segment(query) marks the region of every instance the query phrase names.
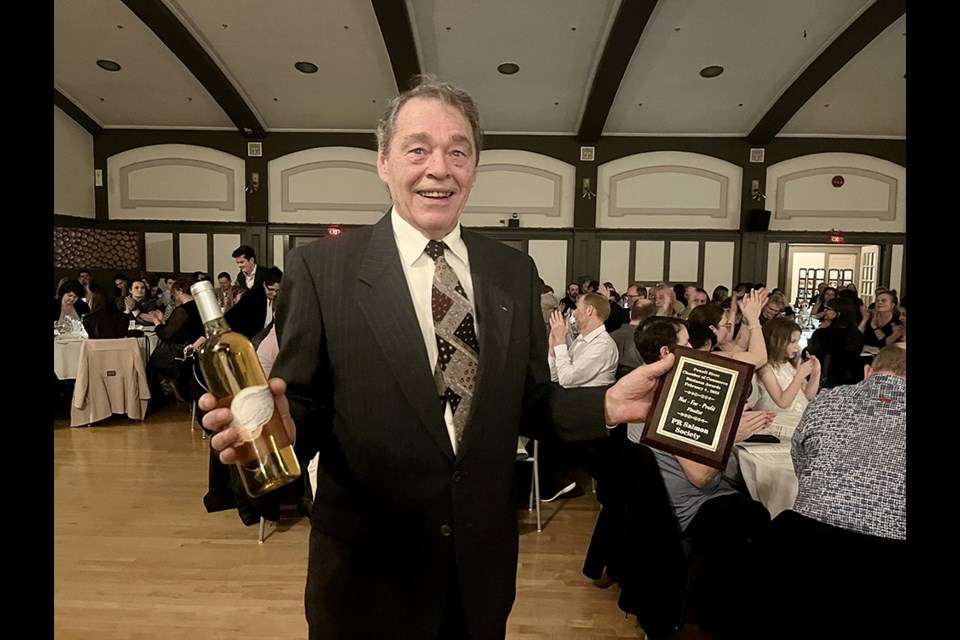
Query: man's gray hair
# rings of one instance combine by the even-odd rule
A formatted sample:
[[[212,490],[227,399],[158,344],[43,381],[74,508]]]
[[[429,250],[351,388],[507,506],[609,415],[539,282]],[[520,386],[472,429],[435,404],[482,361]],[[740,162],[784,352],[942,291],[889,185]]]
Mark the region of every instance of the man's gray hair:
[[[383,116],[379,122],[376,133],[378,145],[384,156],[388,153],[396,127],[397,116],[404,104],[414,98],[437,101],[455,108],[469,121],[473,134],[475,165],[479,160],[479,155],[482,148],[483,135],[480,126],[479,108],[471,96],[464,90],[450,83],[441,81],[432,75],[419,75],[414,78],[415,86],[390,100]]]

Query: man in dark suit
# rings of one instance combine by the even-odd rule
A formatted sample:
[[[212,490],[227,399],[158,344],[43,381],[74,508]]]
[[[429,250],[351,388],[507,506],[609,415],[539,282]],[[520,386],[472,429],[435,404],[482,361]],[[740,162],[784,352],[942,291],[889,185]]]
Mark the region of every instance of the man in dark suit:
[[[251,339],[273,321],[274,311],[273,302],[281,286],[283,272],[276,266],[269,269],[258,269],[258,278],[262,278],[262,285],[244,294],[237,303],[227,310],[224,317],[231,329]]]
[[[232,252],[232,257],[235,258],[237,266],[240,270],[237,277],[237,284],[245,286],[249,291],[257,291],[263,283],[265,276],[264,270],[258,268],[256,257],[253,248],[248,245],[242,245]]]
[[[305,601],[311,639],[385,638],[419,640],[471,638],[475,640],[502,639],[515,594],[518,540],[513,474],[518,432],[535,437],[549,429],[570,442],[606,437],[607,426],[645,418],[656,379],[673,361],[639,369],[611,387],[565,389],[550,383],[537,270],[531,258],[458,225],[475,178],[481,139],[476,103],[461,89],[430,79],[391,101],[378,129],[378,172],[390,190],[394,206],[379,223],[307,245],[289,254],[277,324],[281,347],[270,384],[302,460],[320,452]],[[203,418],[208,429],[222,430],[211,439],[226,464],[237,460],[230,410],[218,408]],[[449,308],[462,314],[457,338],[442,337]],[[213,397],[202,398],[201,407],[214,409]],[[446,287],[451,269],[456,286]]]

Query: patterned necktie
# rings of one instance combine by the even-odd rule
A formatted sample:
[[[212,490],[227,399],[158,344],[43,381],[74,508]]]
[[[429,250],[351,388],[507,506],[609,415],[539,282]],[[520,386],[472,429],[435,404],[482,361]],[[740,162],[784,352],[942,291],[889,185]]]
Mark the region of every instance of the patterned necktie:
[[[442,407],[449,402],[453,416],[454,427],[457,444],[461,441],[465,424],[469,414],[477,377],[479,346],[470,304],[457,276],[444,257],[445,243],[431,239],[424,252],[435,261],[435,270],[432,289],[432,313],[439,356],[433,373]]]

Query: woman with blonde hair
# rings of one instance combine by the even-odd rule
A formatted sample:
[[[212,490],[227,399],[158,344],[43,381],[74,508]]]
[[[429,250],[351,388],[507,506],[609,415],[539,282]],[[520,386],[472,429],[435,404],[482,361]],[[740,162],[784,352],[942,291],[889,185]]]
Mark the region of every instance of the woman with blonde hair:
[[[790,439],[809,401],[813,399],[819,390],[821,369],[819,361],[815,356],[800,360],[800,328],[792,318],[772,318],[765,323],[762,330],[767,351],[767,364],[757,371],[757,378],[760,384],[760,397],[755,406],[759,409],[775,411],[776,415],[772,425],[765,431],[782,439]]]

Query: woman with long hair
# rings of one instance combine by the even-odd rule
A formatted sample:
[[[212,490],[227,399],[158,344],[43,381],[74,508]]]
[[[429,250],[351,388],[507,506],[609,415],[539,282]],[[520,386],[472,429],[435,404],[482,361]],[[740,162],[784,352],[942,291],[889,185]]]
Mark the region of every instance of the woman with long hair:
[[[83,326],[90,339],[115,339],[125,337],[128,326],[127,316],[108,300],[103,288],[98,288],[91,291],[90,306],[90,312],[82,317]]]
[[[824,320],[830,321],[828,326],[819,328],[813,333],[808,343],[808,352],[817,357],[821,364],[822,372],[821,386],[826,389],[841,385],[854,384],[863,380],[863,361],[860,355],[863,347],[863,335],[857,328],[858,323],[857,310],[852,300],[844,297],[838,297],[826,302]]]
[[[774,411],[776,415],[768,432],[782,439],[790,439],[809,401],[813,399],[819,390],[821,369],[819,360],[813,355],[802,361],[800,357],[800,327],[790,318],[783,317],[769,319],[763,326],[762,330],[767,351],[767,364],[756,372],[761,394],[754,408]]]
[[[811,311],[811,317],[821,320],[826,316],[826,306],[829,301],[835,299],[837,295],[837,288],[828,286],[818,295],[817,300]]]
[[[875,308],[865,310],[863,318],[857,327],[864,335],[864,345],[879,349],[896,342],[902,337],[904,331],[897,310],[899,303],[896,293],[890,291],[885,291],[876,295]]]

